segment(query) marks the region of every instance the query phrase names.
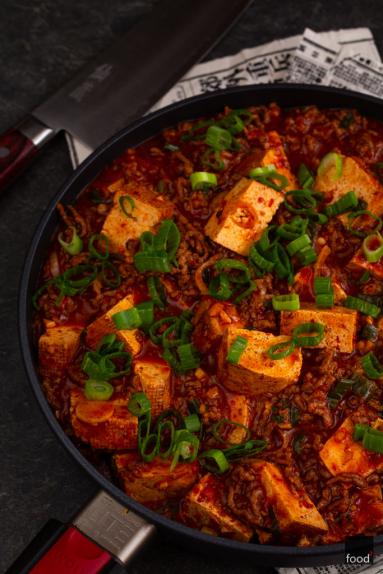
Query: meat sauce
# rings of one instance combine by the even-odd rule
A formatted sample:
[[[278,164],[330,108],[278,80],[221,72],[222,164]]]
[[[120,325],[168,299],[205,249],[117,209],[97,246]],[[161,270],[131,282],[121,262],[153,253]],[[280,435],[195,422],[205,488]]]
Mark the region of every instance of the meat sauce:
[[[224,196],[252,165],[254,156],[273,146],[271,132],[278,132],[283,144],[281,166],[285,155],[295,177],[302,162],[315,173],[323,156],[330,152],[357,157],[379,183],[383,158],[383,125],[360,115],[356,110],[320,110],[314,106],[286,111],[273,104],[250,109],[235,148],[222,151],[217,189],[191,190],[189,179],[191,172],[214,171],[204,141],[205,127],[197,127],[204,118],[168,129],[136,148],[127,150],[99,175],[71,206],[60,207],[61,223],[57,233],[69,237],[69,226],[77,229],[85,245],[81,253],[71,256],[61,247],[55,235],[41,273],[41,287],[72,267],[89,262],[88,238],[102,232],[104,222],[113,207],[113,193],[122,186],[131,184],[148,187],[174,205],[174,218],[182,236],[173,273],[156,273],[167,300],[164,309],[155,309],[155,321],[170,316],[182,318],[185,311],[193,327],[191,341],[200,354],[200,365],[184,374],[171,373],[171,408],[186,417],[194,400],[201,421],[200,452],[227,447],[234,430],[242,443],[249,439],[265,441],[266,446],[261,452],[233,461],[222,475],[213,475],[202,491],[199,484],[209,473],[202,464],[194,464],[193,474],[173,471],[153,483],[160,494],[155,501],[148,494],[152,483],[137,474],[151,472],[147,464],[134,471],[122,456],[137,449],[95,447],[79,428],[98,439],[110,434],[118,448],[119,437],[128,437],[123,421],[131,416],[124,405],[137,389],[137,375],[135,371],[110,380],[115,392],[110,401],[81,403],[79,427],[74,426],[70,396],[79,389],[81,402],[86,378],[82,366],[84,355],[92,350],[86,342],[86,328],[125,297],[132,296],[134,305],[150,301],[146,275],[137,271],[132,260],[140,245],[137,237],[126,242],[126,254],[109,254],[120,280],[116,286],[105,283],[100,275],[80,293],[59,295],[53,283],[40,293],[34,322],[36,342],[50,328],[77,326],[85,330],[64,372],[42,373],[42,385],[57,417],[81,450],[109,478],[127,489],[130,480],[136,489],[127,493],[169,517],[215,535],[248,541],[309,546],[334,542],[358,533],[375,534],[383,532],[383,505],[380,488],[383,455],[368,453],[376,468],[367,478],[348,472],[332,476],[318,452],[349,416],[354,423],[372,424],[380,416],[382,393],[380,380],[376,381],[372,392],[364,397],[350,389],[331,409],[327,397],[338,380],[362,374],[359,358],[371,350],[383,358],[380,319],[360,314],[352,352],[342,354],[331,348],[303,349],[303,362],[299,379],[278,392],[246,397],[228,390],[219,371],[218,358],[225,330],[229,325],[279,335],[279,314],[272,309],[271,297],[292,291],[292,286],[270,274],[254,278],[257,288],[240,304],[215,299],[207,290],[213,268],[197,271],[211,259],[234,258],[247,264],[247,259],[207,238],[203,228],[221,200],[217,216],[222,216]],[[383,298],[383,285],[373,273],[361,282],[363,270],[348,265],[361,247],[362,238],[349,232],[339,218],[332,218],[325,224],[312,227],[311,232],[318,263],[295,269],[294,291],[299,294],[301,303],[315,305],[314,278],[318,273],[332,278],[336,305],[348,295]],[[302,526],[296,518],[292,519],[283,504],[260,477],[270,463],[282,472],[282,481],[293,498],[301,500],[302,508],[315,509],[323,526]],[[149,368],[168,367],[161,346],[151,341],[146,330],[137,333],[141,348],[132,360]],[[223,418],[241,423],[224,431],[219,442],[210,429]],[[271,221],[278,226],[292,218],[282,203]],[[378,335],[374,343],[362,337],[365,325],[378,327]],[[250,481],[244,489],[233,473],[240,467]],[[266,466],[251,470],[252,461],[263,461]],[[290,526],[282,530],[277,520],[291,520]],[[251,229],[254,224],[252,213],[245,225]],[[231,112],[227,109],[215,119],[219,121]],[[273,198],[266,205],[273,208]],[[171,483],[171,494],[165,495]],[[383,200],[379,216],[383,215]]]

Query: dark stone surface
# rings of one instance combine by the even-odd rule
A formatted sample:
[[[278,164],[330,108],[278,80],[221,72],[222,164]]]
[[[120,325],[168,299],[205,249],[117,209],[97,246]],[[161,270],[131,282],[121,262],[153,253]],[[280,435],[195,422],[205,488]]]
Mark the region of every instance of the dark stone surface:
[[[0,478],[0,572],[4,570],[50,516],[66,521],[96,489],[95,484],[69,457],[52,434],[35,402],[24,373],[17,342],[16,306],[19,277],[24,257],[34,229],[49,200],[71,171],[69,159],[64,139],[61,135],[36,163],[0,200],[1,289],[0,324],[0,436],[1,443]],[[18,0],[0,0],[0,130],[10,126],[78,69],[80,65],[120,35],[152,6],[151,0],[36,0],[29,2]],[[343,27],[370,26],[380,47],[383,52],[383,23],[380,14],[381,2],[377,0],[290,1],[270,0],[266,2],[255,2],[230,33],[212,52],[210,57],[216,57],[277,38],[302,32],[306,25],[318,31]],[[221,559],[188,553],[167,543],[157,542],[153,550],[136,560],[130,569],[136,573],[203,572],[207,574],[232,572],[234,567]],[[234,571],[249,574],[262,564],[238,564]]]

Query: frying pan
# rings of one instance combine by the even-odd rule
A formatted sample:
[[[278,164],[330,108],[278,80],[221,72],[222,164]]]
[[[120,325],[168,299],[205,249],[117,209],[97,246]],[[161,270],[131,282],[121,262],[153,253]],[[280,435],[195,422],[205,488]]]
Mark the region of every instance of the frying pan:
[[[314,104],[323,107],[357,108],[364,115],[383,120],[383,102],[371,97],[333,88],[288,84],[249,86],[205,94],[167,107],[141,119],[118,133],[95,151],[73,174],[56,195],[47,209],[36,231],[26,258],[19,294],[19,331],[22,355],[29,380],[37,400],[52,430],[71,455],[98,484],[102,491],[130,510],[129,515],[142,517],[148,534],[154,529],[148,525],[153,525],[162,533],[183,544],[187,547],[231,557],[240,556],[258,565],[289,566],[316,566],[344,561],[345,548],[344,543],[305,548],[244,543],[208,535],[175,522],[145,507],[128,496],[104,476],[85,458],[66,434],[56,419],[41,388],[37,368],[37,355],[32,336],[32,320],[33,312],[31,302],[32,295],[36,289],[40,270],[53,235],[58,225],[58,219],[55,207],[58,201],[65,203],[72,203],[81,191],[113,160],[129,147],[138,145],[165,128],[176,124],[180,121],[217,113],[226,105],[235,108],[266,104],[274,101],[284,108]],[[375,549],[383,545],[383,535],[375,537]]]

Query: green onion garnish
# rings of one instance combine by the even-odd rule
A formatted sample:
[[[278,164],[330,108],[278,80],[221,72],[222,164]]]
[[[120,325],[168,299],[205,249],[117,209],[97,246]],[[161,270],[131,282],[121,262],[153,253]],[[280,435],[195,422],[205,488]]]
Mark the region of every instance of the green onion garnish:
[[[308,215],[312,214],[317,205],[317,198],[318,194],[306,189],[302,190],[292,190],[285,193],[285,198],[283,203],[287,210],[293,213],[301,215],[305,214]]]
[[[363,251],[366,258],[368,262],[373,263],[379,261],[383,255],[383,238],[379,232],[374,232],[366,237],[363,241],[362,246]]]
[[[110,344],[105,343],[105,338],[104,336],[97,351],[90,351],[85,353],[82,363],[81,368],[91,379],[99,381],[107,381],[114,378],[118,378],[127,374],[130,372],[132,358],[130,353],[123,350],[120,342],[116,341]],[[114,360],[122,361],[124,362],[122,370],[118,371]]]
[[[304,163],[303,163],[299,165],[298,174],[298,178],[299,184],[302,189],[309,188],[311,188],[314,182],[314,177],[312,173]]]
[[[231,345],[228,351],[226,359],[228,363],[234,364],[238,364],[239,361],[242,354],[246,348],[248,344],[248,340],[241,336],[237,336]]]
[[[296,239],[305,233],[310,219],[304,219],[299,216],[297,216],[292,219],[290,223],[285,223],[279,226],[276,231],[277,236],[287,240],[292,240]]]
[[[323,325],[317,322],[309,322],[298,325],[294,329],[292,335],[295,346],[300,347],[304,347],[317,346],[322,340],[324,336],[325,329]]]
[[[334,303],[334,293],[328,293],[326,294],[320,294],[316,295],[315,302],[316,302],[316,306],[320,308],[329,308],[333,307]]]
[[[160,281],[158,277],[154,276],[150,276],[147,280],[147,286],[149,295],[154,304],[162,310],[165,308],[166,301],[164,291]]]
[[[354,441],[358,441],[362,440],[366,431],[370,428],[369,425],[362,424],[358,423],[356,423],[354,428],[353,437]]]
[[[354,191],[349,191],[340,198],[340,199],[329,205],[325,209],[325,214],[329,217],[336,216],[353,209],[358,206],[358,199]]]
[[[243,429],[246,433],[245,438],[243,442],[249,441],[251,434],[250,429],[246,426],[238,422],[229,419],[223,418],[213,424],[211,428],[211,433],[216,440],[221,443],[226,444],[231,444],[224,437],[230,427],[234,427]]]
[[[356,442],[362,440],[363,447],[367,450],[381,454],[383,454],[383,432],[368,425],[356,424],[354,430],[353,438]]]
[[[201,427],[201,422],[199,418],[198,414],[194,413],[185,417],[183,422],[187,431],[191,432],[199,432],[199,431]]]
[[[147,396],[144,392],[135,392],[131,397],[128,403],[128,410],[135,416],[140,417],[145,415],[150,412],[151,408],[151,403]]]
[[[267,259],[262,255],[260,253],[258,249],[256,243],[250,248],[249,257],[249,262],[263,271],[268,272],[272,271],[274,267],[274,262]]]
[[[112,397],[114,391],[114,387],[109,383],[105,381],[94,380],[90,380],[86,381],[84,391],[85,396],[88,400],[105,401]]]
[[[302,266],[306,266],[316,261],[316,253],[313,247],[311,246],[307,246],[299,251],[297,255],[300,263]]]
[[[233,292],[231,288],[230,280],[228,275],[224,273],[220,273],[211,280],[208,287],[210,295],[219,300],[226,300],[230,298]]]
[[[207,172],[193,172],[190,176],[190,180],[191,186],[193,190],[206,189],[210,187],[214,187],[217,186],[217,177],[215,174]]]
[[[277,191],[282,191],[289,183],[287,178],[283,175],[277,172],[275,166],[272,164],[263,167],[259,167],[251,169],[248,174],[249,177]]]
[[[109,238],[104,234],[95,234],[90,237],[88,244],[88,249],[91,255],[97,259],[101,260],[105,260],[109,258]],[[94,245],[95,241],[103,245],[103,250],[98,250]]]
[[[191,343],[188,343],[177,346],[174,352],[169,348],[165,348],[162,356],[164,360],[168,363],[175,372],[179,374],[183,374],[190,370],[197,368],[199,365],[199,355],[195,347]]]
[[[217,474],[222,474],[228,470],[230,465],[223,451],[219,449],[211,449],[204,452],[199,456],[199,460],[200,464],[210,472]]]
[[[294,255],[299,251],[310,245],[311,245],[311,241],[310,237],[306,234],[304,234],[287,244],[286,249],[290,256]]]
[[[342,175],[343,169],[343,159],[341,155],[335,152],[330,152],[323,157],[320,162],[317,172],[318,176],[322,177],[330,168],[334,166],[335,168],[334,176],[332,177],[333,181],[337,181]]]
[[[213,125],[208,127],[205,138],[205,143],[215,150],[225,150],[230,148],[233,140],[231,133],[226,129],[224,129],[216,125]]]
[[[119,197],[119,206],[124,215],[129,218],[134,220],[138,219],[134,216],[133,217],[133,212],[135,208],[135,201],[130,195],[126,194]]]
[[[141,250],[134,255],[134,264],[138,271],[143,272],[149,271],[166,272],[171,272],[171,263],[174,263],[176,253],[180,243],[180,233],[176,224],[171,220],[164,220],[161,224],[156,235],[148,231],[141,234],[140,239]]]
[[[280,360],[289,356],[293,353],[295,348],[295,344],[293,340],[289,340],[272,345],[267,351],[267,354],[270,360]]]
[[[83,247],[83,242],[80,236],[78,235],[75,227],[71,225],[70,229],[72,233],[72,236],[69,242],[67,242],[63,239],[63,235],[61,232],[58,236],[58,240],[64,251],[71,255],[77,255],[82,251]]]
[[[282,295],[274,295],[272,299],[272,303],[274,310],[278,311],[285,310],[291,311],[295,311],[300,309],[300,302],[299,295],[295,293],[290,294]]]
[[[171,272],[171,266],[167,254],[163,251],[154,251],[150,252],[140,252],[134,255],[134,264],[137,270],[142,273],[147,271],[162,272]]]
[[[328,294],[332,292],[332,285],[331,278],[329,277],[315,277],[314,280],[314,293],[317,295],[324,294]]]
[[[373,341],[371,342],[376,342],[378,338],[379,334],[379,329],[373,325],[369,324],[366,324],[363,328],[361,333],[361,337],[366,340]]]
[[[373,352],[370,352],[362,357],[361,361],[364,372],[369,378],[374,379],[379,379],[383,377],[383,365],[379,361]]]
[[[152,325],[154,318],[154,305],[152,301],[149,301],[140,303],[135,306],[125,310],[116,313],[111,317],[116,328],[120,330],[126,330],[138,328],[138,327],[147,328]]]
[[[373,219],[378,222],[372,231],[371,229],[371,234],[377,233],[382,227],[383,223],[382,219],[371,212],[371,211],[362,209],[364,210],[359,210],[348,214],[347,218],[351,221],[347,229],[354,235],[360,237],[364,238],[368,233],[360,229],[355,229],[354,225],[360,217],[363,222],[363,218],[369,217],[369,218]]]
[[[117,267],[109,260],[102,261],[100,276],[103,283],[112,289],[116,289],[120,286],[121,282],[121,275]]]
[[[164,148],[165,150],[173,152],[174,151],[178,151],[180,148],[176,145],[170,143],[166,143],[164,146]]]
[[[200,444],[199,439],[193,434],[186,430],[180,429],[182,430],[177,430],[174,434],[174,440],[172,449],[173,459],[170,467],[170,471],[174,470],[181,456],[184,462],[188,462],[190,463],[195,461],[197,457]]]
[[[351,296],[347,296],[347,297],[343,303],[345,307],[359,311],[363,314],[372,316],[373,318],[377,318],[381,311],[380,307],[363,299]]]

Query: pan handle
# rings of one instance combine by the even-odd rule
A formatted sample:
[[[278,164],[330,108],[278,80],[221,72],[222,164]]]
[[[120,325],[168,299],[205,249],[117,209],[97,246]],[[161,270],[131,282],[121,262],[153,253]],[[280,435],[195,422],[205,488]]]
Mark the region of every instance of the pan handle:
[[[5,574],[66,574],[70,571],[79,574],[96,574],[107,571],[114,561],[126,565],[148,541],[153,538],[156,528],[120,504],[101,490],[77,515],[70,525],[64,525],[57,521],[50,520],[8,570]]]
[[[39,149],[55,135],[54,131],[32,117],[28,117],[16,127],[10,129],[0,136],[0,193],[13,181],[20,175],[36,156]]]

